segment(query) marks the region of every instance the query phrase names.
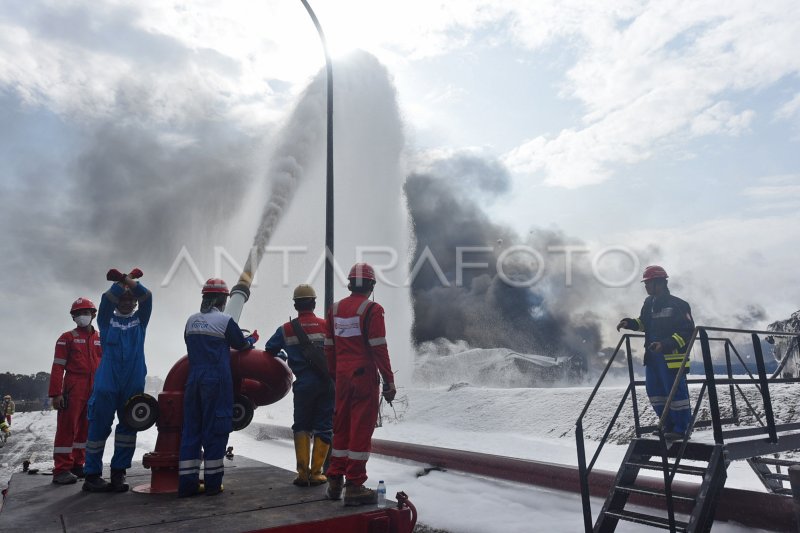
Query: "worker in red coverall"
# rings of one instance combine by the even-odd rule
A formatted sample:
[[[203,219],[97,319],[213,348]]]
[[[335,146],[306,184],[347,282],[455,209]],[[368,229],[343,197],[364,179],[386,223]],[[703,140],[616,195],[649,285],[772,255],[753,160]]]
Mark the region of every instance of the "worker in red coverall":
[[[102,355],[101,345],[98,331],[91,325],[97,311],[93,302],[85,298],[79,298],[72,304],[70,313],[77,326],[74,330],[63,333],[57,340],[51,374],[48,395],[51,399],[53,407],[57,410],[57,427],[54,442],[54,466],[52,482],[59,485],[73,484],[80,478],[84,478],[85,452],[88,430],[87,403],[92,390],[94,375]]]
[[[371,448],[371,439],[379,411],[379,374],[383,381],[383,396],[389,403],[395,399],[396,391],[385,336],[384,310],[379,304],[368,299],[377,281],[373,268],[365,263],[355,263],[348,276],[350,296],[334,304],[328,313],[325,349],[330,372],[336,380],[333,440],[329,467],[326,473],[328,481],[327,498],[336,500],[340,499],[344,487],[344,505],[351,506],[377,503],[377,493],[363,485],[367,479],[366,466]]]

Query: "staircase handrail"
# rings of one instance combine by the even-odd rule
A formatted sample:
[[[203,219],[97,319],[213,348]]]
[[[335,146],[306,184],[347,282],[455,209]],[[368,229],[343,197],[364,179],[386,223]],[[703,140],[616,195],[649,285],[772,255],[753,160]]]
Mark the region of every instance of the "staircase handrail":
[[[645,336],[641,334],[626,333],[621,336],[616,347],[585,404],[576,422],[576,439],[585,528],[587,533],[592,531],[592,520],[589,496],[588,477],[629,395],[633,403],[636,436],[641,437],[636,401],[636,386],[642,383],[634,379],[630,346],[630,339]],[[695,341],[700,338],[706,378],[692,413],[691,422],[692,427],[686,429],[690,434],[706,391],[709,393],[715,441],[719,444],[724,444],[721,428],[713,365],[708,344],[709,340],[724,341],[726,346],[732,348],[764,400],[766,423],[772,441],[777,441],[774,419],[768,387],[768,382],[776,377],[774,372],[769,378],[766,375],[759,335],[794,337],[800,339],[798,332],[781,332],[762,330],[751,330],[710,326],[696,326],[686,347],[682,361],[657,425],[661,441],[664,445],[663,429],[669,413],[669,409],[683,377],[687,373],[689,360]],[[587,467],[583,431],[583,421],[589,408],[621,349],[623,341],[626,343],[626,352],[629,371],[629,383],[589,465]],[[708,331],[727,333],[749,333],[752,337],[759,377],[754,377],[729,338],[708,338]],[[668,504],[671,509],[670,486],[688,443],[688,439],[684,439],[676,458],[676,463],[672,469],[664,469]],[[765,426],[737,383],[736,388],[758,420],[759,424]],[[669,511],[670,526],[674,529],[674,518]],[[784,365],[790,351],[788,349],[780,368]],[[667,448],[664,446],[662,459],[666,460]],[[730,372],[730,359],[726,361]]]

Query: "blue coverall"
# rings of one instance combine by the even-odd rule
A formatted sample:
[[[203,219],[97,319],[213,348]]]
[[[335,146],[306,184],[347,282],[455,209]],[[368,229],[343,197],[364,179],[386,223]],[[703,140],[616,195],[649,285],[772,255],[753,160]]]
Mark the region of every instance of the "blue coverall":
[[[332,384],[327,376],[322,376],[310,366],[301,350],[298,338],[293,330],[292,322],[287,322],[276,330],[275,334],[267,341],[265,351],[276,357],[283,350],[287,353],[289,366],[296,378],[293,383],[294,421],[292,428],[294,433],[307,432],[330,444],[332,439],[334,396]],[[310,311],[301,311],[298,318],[310,341],[322,346],[325,338],[325,321]]]
[[[87,475],[102,474],[102,460],[106,441],[111,431],[115,413],[119,419],[115,430],[114,453],[110,464],[112,471],[130,468],[136,444],[136,431],[122,422],[122,410],[129,398],[144,391],[146,372],[144,346],[146,330],[152,312],[152,293],[140,283],[131,290],[138,301],[138,309],[127,317],[116,312],[116,305],[125,289],[115,282],[108,291],[102,295],[97,317],[103,356],[95,375],[93,391],[88,404],[89,425],[85,469]]]
[[[215,493],[220,490],[224,471],[223,461],[229,435],[232,429],[233,403],[233,388],[230,361],[230,347],[240,350],[252,348],[251,342],[245,338],[240,328],[231,316],[213,308],[208,312],[195,314],[189,317],[185,329],[185,335],[190,368],[185,388],[184,403],[184,415],[179,460],[179,496],[189,496],[198,493],[200,463],[204,461],[204,483],[206,492]]]
[[[694,324],[689,304],[683,300],[672,295],[667,290],[661,296],[647,296],[633,330],[645,332],[645,342],[646,388],[649,400],[656,414],[661,417],[674,382],[676,378],[686,351],[687,344],[693,334]],[[687,382],[685,373],[676,390],[665,425],[665,431],[683,434],[687,431],[691,419],[692,411]],[[648,347],[654,342],[662,343],[662,353],[652,352]]]

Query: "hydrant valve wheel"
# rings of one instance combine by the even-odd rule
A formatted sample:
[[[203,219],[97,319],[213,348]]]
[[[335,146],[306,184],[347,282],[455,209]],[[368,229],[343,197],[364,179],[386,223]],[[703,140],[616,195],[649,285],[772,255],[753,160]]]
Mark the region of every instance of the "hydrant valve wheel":
[[[130,398],[123,409],[123,422],[136,431],[143,431],[148,429],[156,423],[159,415],[158,402],[155,398],[147,394],[139,394]]]

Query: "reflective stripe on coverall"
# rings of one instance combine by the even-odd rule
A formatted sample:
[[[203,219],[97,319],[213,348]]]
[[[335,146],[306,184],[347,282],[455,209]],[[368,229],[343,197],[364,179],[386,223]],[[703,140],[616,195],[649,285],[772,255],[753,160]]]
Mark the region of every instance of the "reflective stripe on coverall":
[[[394,379],[385,338],[384,310],[379,304],[369,301],[366,295],[355,293],[333,305],[329,314],[325,347],[331,374],[336,376],[334,432],[328,476],[345,475],[349,485],[360,486],[367,480],[366,465],[371,449],[371,440],[379,410],[379,372],[386,383],[393,383]],[[369,331],[364,331],[366,317],[369,316]]]
[[[86,452],[85,471],[87,475],[102,474],[102,459],[106,441],[111,431],[115,413],[119,419],[115,431],[114,454],[111,461],[111,470],[126,469],[130,467],[136,444],[136,432],[121,421],[122,409],[130,397],[143,392],[146,374],[144,347],[145,336],[152,309],[152,294],[139,282],[132,292],[138,301],[138,309],[129,316],[122,316],[114,309],[124,291],[122,286],[116,283],[101,298],[97,318],[103,354],[94,379],[94,387],[88,406],[89,430]]]
[[[199,474],[202,456],[204,463],[204,483],[206,491],[217,491],[221,487],[224,471],[223,461],[229,435],[232,429],[233,403],[233,389],[229,348],[246,349],[251,347],[238,326],[231,316],[212,308],[209,312],[193,314],[187,321],[184,334],[189,360],[189,371],[184,394],[184,414],[179,461],[179,495],[191,495],[197,492],[199,485]]]
[[[690,339],[694,328],[694,324],[689,304],[683,300],[672,295],[667,291],[658,297],[650,296],[646,298],[639,317],[636,321],[636,331],[645,331],[645,342],[646,388],[649,400],[657,415],[661,417],[685,353],[687,343]],[[665,431],[670,432],[685,433],[691,420],[691,405],[686,378],[687,368],[679,384],[670,406],[670,412],[665,424]],[[661,353],[655,353],[646,348],[653,342],[660,342],[663,348]]]
[[[308,432],[330,445],[332,433],[334,401],[334,395],[328,379],[310,366],[303,354],[291,323],[287,322],[280,327],[266,343],[265,351],[276,357],[282,349],[287,353],[289,366],[295,377],[292,387],[293,391],[294,421],[292,428],[293,432]],[[325,337],[326,325],[325,320],[316,316],[312,311],[299,311],[300,324],[311,342],[323,346]]]
[[[88,400],[91,395],[94,375],[102,356],[100,336],[94,327],[88,332],[78,328],[64,333],[57,340],[48,393],[50,399],[63,394],[67,407],[57,411],[57,426],[54,441],[54,475],[84,465],[86,444],[88,432]]]

